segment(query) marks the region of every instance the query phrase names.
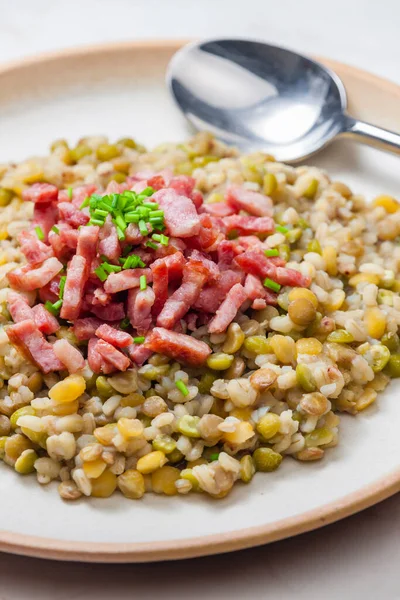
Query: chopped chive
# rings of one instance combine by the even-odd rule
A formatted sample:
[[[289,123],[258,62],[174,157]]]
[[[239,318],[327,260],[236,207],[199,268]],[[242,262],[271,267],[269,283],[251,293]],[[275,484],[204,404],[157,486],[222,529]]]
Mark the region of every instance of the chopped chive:
[[[101,217],[105,217],[109,214],[107,210],[99,209],[101,208],[96,208],[93,214]]]
[[[134,337],[133,340],[135,344],[141,344],[145,341],[145,337],[143,336],[137,336],[139,337]]]
[[[64,294],[64,290],[66,281],[66,276],[62,276],[60,279],[59,288],[59,298],[62,299],[63,299]]]
[[[119,198],[117,194],[113,194],[113,196],[111,206],[114,210],[115,209],[118,207],[118,198]]]
[[[109,273],[109,274],[113,272],[118,272],[122,270],[122,267],[117,265],[113,265],[109,263],[105,262],[104,261],[101,265],[105,272]]]
[[[104,220],[96,219],[90,219],[90,222],[89,220],[88,225],[94,225],[103,226],[104,224]]]
[[[267,278],[263,281],[263,285],[268,288],[276,292],[277,292],[281,289],[281,285],[274,281],[268,278]]]
[[[51,231],[52,231],[57,234],[59,234],[59,229],[58,227],[54,225],[51,229]]]
[[[73,192],[72,187],[68,187],[67,192],[69,199],[72,200],[73,194]]]
[[[126,223],[120,214],[116,216],[115,221],[118,227],[124,232],[126,228]]]
[[[149,241],[147,242],[146,243],[146,247],[149,247],[153,249],[157,249],[158,248],[157,244],[150,241]]]
[[[45,306],[46,309],[55,316],[58,316],[59,312],[60,307],[61,309],[62,304],[62,300],[57,300],[53,305],[50,301],[46,301],[44,306]]]
[[[125,235],[124,230],[117,226],[117,233],[119,241],[124,241],[125,239]]]
[[[175,382],[175,384],[177,388],[182,394],[183,396],[187,396],[189,393],[189,391],[187,387],[183,381],[179,379]]]
[[[141,235],[146,236],[148,235],[148,230],[145,221],[141,220],[139,220],[139,224],[138,222],[139,228]]]
[[[128,255],[131,251],[133,247],[132,245],[128,245],[123,249],[122,256],[124,257]]]
[[[140,218],[139,214],[133,213],[128,213],[124,215],[124,216],[126,223],[134,223],[138,224],[140,219]]]
[[[168,246],[169,241],[169,237],[162,234],[161,233],[161,237],[160,241],[161,245],[166,246]]]
[[[157,203],[149,202],[143,202],[143,206],[150,209],[155,210],[157,210],[159,205]]]
[[[102,266],[100,266],[94,270],[95,273],[102,282],[104,282],[107,278],[107,274]]]
[[[151,187],[149,186],[140,192],[140,196],[141,195],[148,197],[154,194],[155,190]]]
[[[153,224],[158,224],[158,223],[162,225],[163,223],[163,219],[160,217],[149,217],[149,222]]]
[[[279,251],[276,249],[272,249],[268,250],[265,250],[264,253],[266,257],[272,257],[279,256]]]
[[[80,210],[81,210],[86,207],[89,206],[90,201],[90,197],[86,197],[82,204],[80,206]]]
[[[157,218],[163,218],[164,216],[164,211],[160,210],[154,210],[150,212],[149,216],[153,218],[159,217]]]
[[[214,461],[218,460],[219,456],[219,453],[214,453],[210,455],[210,461]]]
[[[157,242],[161,242],[161,235],[159,234],[153,234],[151,238]]]
[[[44,240],[44,233],[41,227],[40,226],[36,226],[35,229],[35,231],[39,240]]]
[[[276,231],[281,233],[285,234],[290,230],[287,227],[279,225],[275,225],[275,229]]]
[[[146,290],[147,286],[147,280],[145,275],[141,275],[139,279],[140,286],[140,290],[142,291]]]
[[[123,329],[127,329],[129,327],[130,323],[130,321],[128,317],[125,317],[120,323],[120,328]]]

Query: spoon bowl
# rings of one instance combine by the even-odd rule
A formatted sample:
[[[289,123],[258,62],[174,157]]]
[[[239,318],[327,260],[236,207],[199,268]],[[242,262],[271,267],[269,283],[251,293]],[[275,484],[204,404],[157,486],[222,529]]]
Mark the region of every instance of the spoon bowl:
[[[378,147],[400,153],[400,136],[369,124],[354,120],[346,114],[347,104],[346,91],[339,77],[332,71],[318,62],[289,50],[260,42],[234,39],[220,39],[189,44],[177,52],[172,59],[167,72],[167,82],[175,100],[185,116],[198,130],[208,130],[224,142],[238,146],[242,151],[261,150],[273,154],[278,161],[297,162],[313,154],[326,145],[337,136],[347,134]]]

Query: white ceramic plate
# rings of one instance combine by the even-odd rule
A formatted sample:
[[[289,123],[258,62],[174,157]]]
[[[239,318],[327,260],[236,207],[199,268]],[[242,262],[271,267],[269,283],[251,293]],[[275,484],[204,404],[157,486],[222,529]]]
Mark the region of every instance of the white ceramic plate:
[[[99,561],[143,561],[197,556],[252,546],[303,532],[351,514],[396,492],[400,487],[400,437],[397,430],[400,420],[399,385],[392,384],[375,405],[356,418],[342,416],[339,447],[329,451],[320,463],[303,464],[287,459],[276,473],[257,475],[250,486],[238,485],[225,500],[214,501],[198,495],[172,498],[148,495],[141,501],[129,501],[118,495],[106,500],[88,499],[69,504],[61,501],[54,485],[40,487],[32,477],[21,477],[0,463],[0,550],[59,559]],[[84,134],[105,133],[113,139],[127,134],[150,146],[168,140],[182,140],[191,132],[171,102],[164,85],[165,66],[179,44],[175,41],[121,45],[77,50],[26,61],[0,69],[0,160],[23,159],[29,155],[45,153],[52,139],[64,137],[74,142]],[[379,192],[398,193],[398,158],[340,140],[312,161],[348,183],[356,190],[371,196]],[[399,111],[400,87],[347,66],[325,61],[343,77],[348,91],[350,110],[354,115],[400,131]]]

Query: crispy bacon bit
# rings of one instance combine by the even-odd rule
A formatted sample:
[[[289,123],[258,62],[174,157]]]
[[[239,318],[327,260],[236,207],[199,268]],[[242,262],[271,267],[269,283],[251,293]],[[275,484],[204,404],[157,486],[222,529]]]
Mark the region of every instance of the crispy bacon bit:
[[[79,233],[78,230],[72,228],[65,223],[60,223],[58,226],[58,233],[51,231],[48,237],[48,240],[57,258],[61,260],[69,260],[76,251]]]
[[[132,336],[125,332],[114,328],[107,324],[102,324],[95,332],[96,336],[113,345],[114,346],[122,348],[133,344],[133,340]]]
[[[170,281],[178,279],[182,276],[183,271],[186,261],[181,251],[179,251],[172,254],[156,260],[151,266],[152,271],[158,267],[158,265],[162,263],[166,265],[168,270],[168,276]]]
[[[241,283],[242,279],[241,273],[231,270],[222,271],[219,281],[215,284],[207,286],[202,290],[197,301],[195,302],[194,307],[199,310],[214,314],[229,291],[235,284]]]
[[[157,326],[172,329],[177,322],[185,315],[198,298],[202,289],[208,278],[208,269],[199,261],[190,260],[183,270],[183,280],[181,285],[167,300],[162,310],[157,319]]]
[[[130,244],[136,245],[140,244],[143,240],[144,238],[142,234],[140,232],[138,225],[134,223],[130,223],[125,231],[125,238],[127,243]]]
[[[98,247],[98,253],[105,256],[109,260],[112,262],[117,261],[121,254],[121,250],[115,225],[113,223],[110,215],[108,215],[106,219],[105,224],[100,230],[100,241]]]
[[[242,304],[247,300],[247,295],[244,287],[240,284],[236,284],[231,289],[225,299],[216,312],[216,316],[211,320],[208,326],[208,331],[211,333],[220,333],[226,330],[226,329],[235,317]]]
[[[104,290],[108,293],[115,293],[129,289],[139,287],[140,283],[140,277],[144,275],[148,283],[152,281],[152,271],[149,269],[144,269],[139,268],[135,269],[128,269],[121,271],[118,273],[111,273],[108,277],[104,285]]]
[[[155,296],[155,300],[152,309],[153,316],[156,316],[160,313],[168,297],[168,285],[169,279],[167,262],[163,259],[160,259],[155,261],[151,267],[153,279],[153,289]]]
[[[240,210],[244,210],[252,215],[260,217],[271,216],[273,204],[270,198],[258,192],[252,191],[238,185],[231,185],[226,192],[226,203],[238,211]]]
[[[136,329],[139,336],[140,336],[148,332],[152,322],[151,313],[155,298],[155,293],[151,287],[148,287],[144,290],[139,290],[138,288],[129,290],[128,294],[127,311],[132,327]]]
[[[23,201],[31,201],[38,204],[41,203],[49,203],[57,200],[58,194],[58,190],[56,186],[51,184],[45,183],[35,183],[30,186],[23,191],[22,195]]]
[[[201,262],[206,269],[208,273],[208,282],[214,282],[218,280],[220,276],[220,271],[218,265],[211,259],[210,255],[208,255],[195,249],[190,251],[189,252],[189,256],[192,260],[196,261]]]
[[[70,202],[59,202],[58,205],[59,214],[59,218],[74,228],[86,225],[90,219],[89,215],[81,211]]]
[[[277,305],[277,295],[270,291],[265,288],[259,278],[249,274],[246,277],[244,288],[245,288],[248,298],[255,301],[262,300],[262,302],[253,302],[252,307],[257,310],[261,310],[263,308],[267,305]]]
[[[201,366],[205,361],[211,352],[211,350],[207,344],[188,335],[174,332],[160,327],[155,327],[147,337],[143,345],[147,349],[157,353],[163,354],[174,359],[193,366]]]
[[[115,302],[116,303],[111,303],[105,306],[100,305],[92,306],[91,311],[100,319],[104,321],[118,321],[122,320],[125,316],[124,306],[122,302],[119,303]]]
[[[88,266],[84,256],[75,255],[72,259],[68,266],[63,299],[60,315],[63,319],[73,321],[79,317],[82,304],[83,294],[85,284],[88,278]]]
[[[39,226],[44,234],[44,241],[47,242],[49,233],[52,227],[56,224],[58,216],[58,209],[56,204],[52,203],[42,203],[38,204],[35,204],[34,208],[33,221],[33,227]]]
[[[28,360],[32,362],[45,373],[61,370],[65,367],[55,354],[53,347],[44,337],[33,320],[27,319],[13,325],[7,328],[7,334],[10,342],[20,350]]]
[[[253,250],[241,254],[235,258],[235,262],[242,268],[244,272],[257,276],[263,279],[268,277],[281,285],[303,287],[307,287],[311,284],[311,279],[297,271],[284,267],[276,267],[273,260],[265,257],[261,251]]]
[[[237,230],[240,234],[263,233],[272,233],[275,229],[275,224],[273,219],[267,216],[263,217],[259,217],[240,215],[232,215],[224,218],[223,221],[227,232]]]
[[[89,340],[88,347],[88,362],[89,366],[93,372],[98,374],[101,373],[105,374],[109,374],[115,371],[114,366],[106,360],[104,359],[102,355],[98,352],[97,347],[101,340],[93,337]]]
[[[34,268],[30,265],[15,269],[7,274],[10,285],[15,288],[22,291],[31,291],[38,289],[47,284],[62,270],[63,265],[57,258],[53,257],[45,260],[40,267]]]
[[[32,308],[30,307],[26,298],[20,294],[11,290],[10,290],[7,297],[8,307],[10,313],[12,318],[15,323],[28,319],[34,319],[34,314]]]
[[[235,214],[235,209],[226,203],[224,202],[216,202],[218,203],[204,204],[202,208],[202,211],[207,213],[213,216],[221,218],[229,216]]]
[[[139,366],[142,366],[147,359],[153,354],[152,350],[145,348],[143,344],[138,345],[136,344],[132,344],[126,349],[131,360]]]
[[[89,197],[97,191],[97,186],[93,184],[86,184],[88,185],[78,186],[72,189],[72,199],[70,198],[68,190],[60,190],[58,193],[58,202],[71,202],[75,207],[79,209],[82,204],[87,197]]]
[[[37,304],[32,309],[34,316],[34,320],[36,324],[40,331],[46,335],[50,335],[54,333],[60,329],[60,325],[56,317],[49,312],[44,306],[43,304]]]
[[[164,220],[170,235],[184,238],[193,236],[198,234],[200,230],[200,218],[191,199],[179,194],[174,189],[163,189],[152,195],[152,200],[158,203],[161,208],[164,212]]]
[[[232,268],[232,264],[235,257],[242,251],[235,242],[227,240],[223,240],[219,245],[217,250],[218,258],[218,266],[221,272],[222,271]]]
[[[54,256],[52,248],[47,245],[38,239],[36,233],[24,231],[22,231],[18,238],[21,248],[22,253],[24,254],[28,262],[35,265],[41,263],[48,258]]]
[[[91,264],[95,257],[97,252],[97,244],[99,236],[99,226],[87,226],[81,228],[79,232],[78,238],[77,249],[77,254],[85,258],[88,265],[92,265]]]
[[[100,319],[93,317],[88,317],[86,318],[76,320],[72,329],[72,330],[78,341],[88,340],[96,335],[96,331],[103,323]]]
[[[130,362],[127,356],[110,344],[103,340],[99,340],[96,346],[96,350],[105,361],[113,366],[117,370],[122,371],[126,371],[130,365]]]
[[[54,343],[53,348],[56,355],[59,359],[66,367],[70,374],[75,373],[83,369],[85,365],[85,361],[82,355],[77,348],[76,348],[65,339],[59,339]]]

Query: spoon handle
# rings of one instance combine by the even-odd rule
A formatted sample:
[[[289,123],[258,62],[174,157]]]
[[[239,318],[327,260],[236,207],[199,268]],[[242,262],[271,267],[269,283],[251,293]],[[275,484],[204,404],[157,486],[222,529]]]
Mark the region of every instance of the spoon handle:
[[[389,151],[394,153],[400,155],[400,135],[390,131],[365,122],[354,119],[351,117],[346,117],[345,120],[343,134],[348,136],[361,142],[382,150]]]

